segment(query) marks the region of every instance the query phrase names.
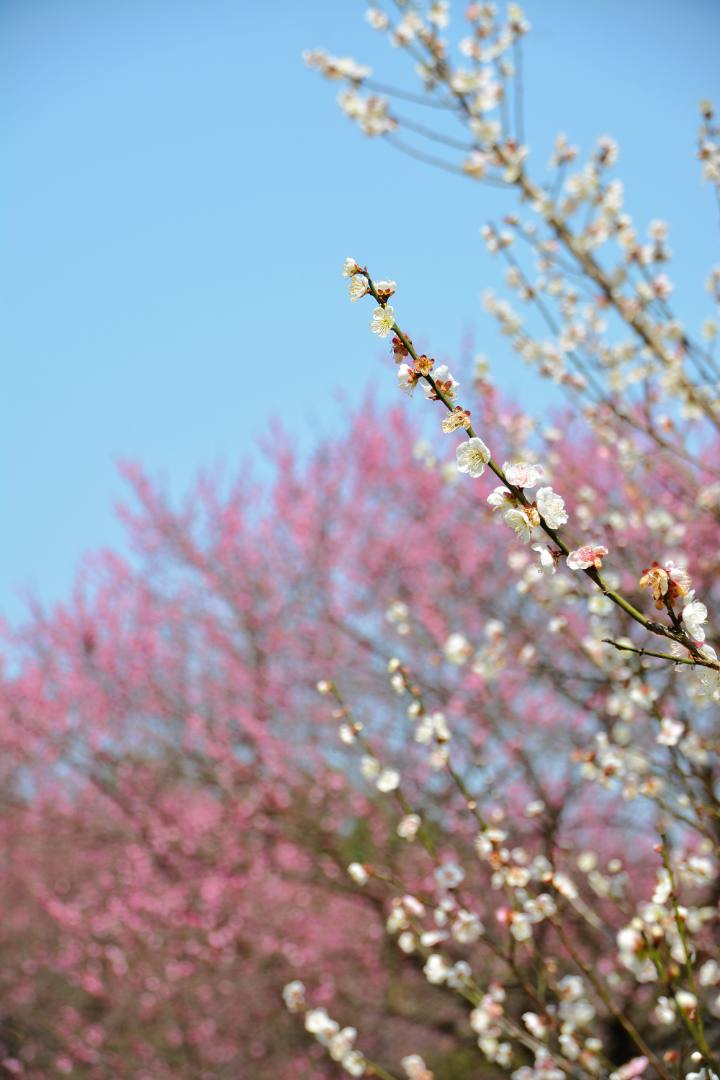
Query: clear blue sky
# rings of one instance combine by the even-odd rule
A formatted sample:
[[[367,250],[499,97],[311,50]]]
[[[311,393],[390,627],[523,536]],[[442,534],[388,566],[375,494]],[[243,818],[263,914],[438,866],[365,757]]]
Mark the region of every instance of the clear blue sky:
[[[123,542],[112,506],[123,490],[114,466],[118,456],[138,459],[182,492],[198,468],[223,460],[231,466],[249,454],[274,415],[297,434],[300,446],[341,423],[336,391],[356,402],[379,367],[379,349],[367,330],[369,309],[347,304],[338,268],[348,253],[401,284],[397,307],[407,325],[437,351],[453,351],[470,328],[508,385],[527,379],[478,303],[480,292],[498,277],[479,240],[479,225],[500,206],[483,188],[409,162],[381,143],[362,138],[334,105],[335,88],[301,65],[301,49],[317,46],[370,61],[378,77],[412,85],[409,67],[363,22],[361,0],[275,0],[0,0],[0,236],[0,343],[3,379],[0,612],[18,617],[25,588],[49,602],[65,594],[84,551]],[[699,181],[694,145],[699,98],[720,95],[717,60],[720,6],[715,0],[549,0],[526,4],[534,28],[525,47],[528,142],[542,165],[560,128],[586,149],[601,132],[618,137],[628,206],[641,222],[660,216],[671,222],[679,307],[698,319],[709,312],[696,297],[718,250],[712,195]],[[529,383],[524,398],[546,404],[545,392]]]

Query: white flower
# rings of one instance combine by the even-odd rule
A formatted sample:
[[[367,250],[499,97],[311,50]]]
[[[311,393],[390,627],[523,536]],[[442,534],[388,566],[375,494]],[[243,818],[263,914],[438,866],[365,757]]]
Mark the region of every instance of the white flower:
[[[428,1070],[423,1058],[416,1054],[412,1054],[406,1056],[401,1059],[401,1064],[406,1074],[408,1080],[433,1080],[433,1074]]]
[[[673,1000],[661,995],[658,999],[658,1003],[654,1011],[653,1015],[657,1022],[661,1024],[670,1024],[674,1023],[676,1016],[675,1004]]]
[[[447,365],[441,365],[434,369],[432,374],[436,384],[445,384],[444,391],[447,397],[451,399],[460,384],[453,377]],[[422,385],[423,392],[428,399],[432,400],[433,389],[428,382],[424,381]]]
[[[412,813],[403,817],[400,821],[397,827],[397,833],[400,837],[409,841],[414,841],[421,824],[421,819],[419,815]]]
[[[552,487],[543,487],[537,490],[536,505],[545,522],[550,529],[556,529],[568,522],[568,517],[562,497],[553,491]]]
[[[460,960],[453,965],[448,974],[447,980],[447,984],[451,989],[460,990],[468,981],[472,975],[472,971],[469,964],[466,961]]]
[[[398,385],[401,390],[411,393],[417,383],[417,376],[413,368],[406,363],[401,363],[397,369],[397,373]]]
[[[556,872],[553,877],[552,883],[557,890],[564,898],[572,900],[578,898],[578,892],[576,886],[568,876],[561,872]]]
[[[316,1036],[320,1041],[331,1037],[339,1031],[339,1026],[329,1017],[325,1008],[317,1008],[308,1011],[305,1016],[305,1027],[308,1032]]]
[[[415,733],[415,741],[422,744],[427,744],[433,741],[441,743],[449,742],[451,737],[445,716],[442,712],[437,711],[430,714],[426,714],[417,726]]]
[[[329,1040],[328,1049],[330,1056],[336,1061],[344,1061],[347,1055],[351,1054],[354,1042],[357,1035],[356,1029],[350,1027],[346,1027],[339,1031]]]
[[[384,768],[380,774],[376,782],[376,786],[379,791],[383,793],[388,793],[397,789],[400,781],[400,775],[395,769],[389,768]]]
[[[522,1014],[522,1019],[529,1032],[536,1038],[541,1040],[545,1038],[548,1030],[546,1022],[537,1014],[533,1012],[526,1012]]]
[[[428,958],[424,966],[423,970],[428,982],[437,985],[442,984],[447,978],[450,969],[445,959],[440,954],[431,954]]]
[[[356,261],[349,257],[345,259],[342,274],[346,277],[352,277],[357,274],[360,268]]]
[[[546,575],[553,575],[556,571],[556,560],[547,545],[541,544],[533,544],[531,549],[538,553],[540,566],[539,567],[540,573]]]
[[[380,766],[378,761],[370,755],[365,755],[361,760],[361,771],[364,777],[369,780],[375,780],[378,776],[380,772]]]
[[[360,1052],[353,1049],[343,1056],[340,1062],[343,1069],[352,1077],[363,1077],[366,1073],[367,1063]]]
[[[366,279],[360,275],[355,275],[349,280],[348,288],[349,298],[353,302],[365,296],[369,290]]]
[[[520,462],[512,464],[506,462],[503,467],[507,479],[509,483],[517,487],[526,488],[531,488],[537,485],[544,473],[544,469],[542,465],[524,462]]]
[[[384,339],[392,330],[395,320],[393,307],[389,305],[375,307],[372,315],[371,326],[371,331]]]
[[[691,598],[688,603],[686,603],[682,613],[682,620],[685,630],[692,639],[697,642],[703,642],[705,639],[705,632],[703,626],[707,619],[707,609],[705,605],[699,601]]]
[[[497,486],[487,498],[487,502],[493,511],[514,503],[514,497],[504,486]]]
[[[439,889],[445,891],[455,889],[464,880],[465,874],[463,869],[457,863],[446,863],[437,868],[434,873],[435,879]]]
[[[695,1009],[697,1006],[697,998],[695,995],[688,991],[681,989],[675,993],[675,1000],[679,1008],[684,1011],[689,1011]]]
[[[684,723],[665,717],[661,721],[661,730],[655,739],[659,744],[669,746],[676,746],[683,734],[684,730]]]
[[[473,437],[464,441],[458,446],[456,451],[457,467],[458,471],[469,475],[474,478],[481,476],[491,457],[490,450],[480,438]]]
[[[305,1001],[305,988],[303,983],[297,979],[285,985],[282,992],[285,1005],[289,1012],[294,1013],[301,1011],[304,1007]]]
[[[380,31],[387,29],[389,22],[388,16],[379,9],[371,6],[365,13],[365,18],[369,25],[374,29]]]
[[[702,966],[698,974],[698,979],[701,986],[707,986],[714,985],[720,982],[720,965],[713,959],[708,959]]]
[[[473,651],[472,647],[463,633],[455,632],[450,634],[445,643],[443,650],[446,658],[449,662],[460,666],[465,663]]]
[[[484,933],[484,927],[481,921],[475,914],[461,908],[457,913],[455,920],[451,927],[451,932],[456,941],[462,944],[471,944],[478,940],[480,936]]]
[[[529,917],[523,913],[513,912],[510,924],[510,931],[514,939],[520,942],[528,940],[532,937],[532,926]]]
[[[346,868],[349,875],[355,883],[362,886],[368,883],[369,876],[363,865],[357,862],[353,862]]]
[[[504,515],[504,520],[507,525],[512,528],[523,541],[527,542],[534,536],[535,526],[528,516],[524,508],[517,507],[507,510]]]

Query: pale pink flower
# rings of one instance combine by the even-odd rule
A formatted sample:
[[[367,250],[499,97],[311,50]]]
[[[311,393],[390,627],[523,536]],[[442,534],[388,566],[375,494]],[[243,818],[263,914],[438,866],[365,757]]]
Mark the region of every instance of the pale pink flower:
[[[633,1058],[611,1074],[613,1080],[634,1080],[641,1075],[647,1068],[649,1063],[647,1058],[643,1056],[641,1057]]]
[[[570,570],[583,570],[594,566],[597,570],[601,567],[603,558],[608,554],[608,549],[601,545],[585,545],[569,553],[566,561]]]
[[[665,717],[661,721],[661,730],[655,739],[660,745],[673,746],[677,745],[685,730],[683,722]]]
[[[522,488],[534,488],[544,475],[544,469],[542,465],[525,462],[510,463],[506,462],[503,467],[508,482],[514,486]]]

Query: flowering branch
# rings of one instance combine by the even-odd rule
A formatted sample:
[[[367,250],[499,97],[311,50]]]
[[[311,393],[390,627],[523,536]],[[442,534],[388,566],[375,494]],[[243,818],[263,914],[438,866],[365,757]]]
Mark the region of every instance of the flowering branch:
[[[429,398],[441,401],[452,417],[443,422],[443,430],[449,433],[461,427],[467,432],[467,441],[457,450],[458,468],[472,476],[480,476],[486,465],[501,482],[507,495],[493,493],[489,500],[493,507],[509,504],[505,518],[519,534],[530,540],[535,527],[540,527],[556,547],[550,553],[553,563],[562,553],[571,569],[580,569],[607,598],[647,631],[684,646],[700,665],[720,670],[720,664],[712,654],[705,657],[672,608],[668,608],[672,625],[668,626],[649,619],[616,590],[610,587],[598,570],[607,551],[604,547],[581,547],[573,552],[558,533],[557,527],[567,521],[563,500],[549,488],[541,488],[534,504],[527,497],[523,488],[537,483],[536,474],[529,480],[519,466],[501,468],[477,434],[470,421],[470,412],[454,402],[454,380],[437,378],[432,373],[435,361],[417,353],[411,339],[398,325],[389,299],[395,292],[395,282],[374,282],[367,269],[348,257],[343,273],[351,279],[349,288],[351,299],[355,300],[369,294],[378,304],[371,324],[373,331],[382,337],[394,333],[393,348],[397,360],[407,355],[412,361],[412,367],[404,363],[399,370],[400,382],[410,389],[422,380],[429,386]],[[518,472],[516,484],[514,474],[509,475],[511,467]],[[544,492],[544,501],[540,502],[540,494]]]

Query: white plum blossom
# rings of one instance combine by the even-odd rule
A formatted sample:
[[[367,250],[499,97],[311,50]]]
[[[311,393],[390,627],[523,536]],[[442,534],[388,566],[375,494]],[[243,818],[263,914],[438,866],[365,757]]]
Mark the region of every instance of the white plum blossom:
[[[357,274],[360,268],[356,261],[348,256],[344,261],[343,272],[342,270],[343,276],[351,278]]]
[[[391,305],[387,304],[384,306],[379,306],[374,309],[371,321],[371,331],[380,337],[385,338],[392,330],[395,323],[394,309]]]
[[[532,936],[532,924],[528,915],[521,912],[511,912],[512,916],[510,922],[510,931],[514,939],[519,942],[523,942],[529,940]]]
[[[361,1077],[367,1074],[367,1063],[365,1059],[359,1051],[353,1049],[348,1052],[340,1059],[340,1063],[345,1072],[352,1077]]]
[[[445,863],[437,868],[434,873],[435,879],[439,889],[443,891],[453,890],[461,884],[465,876],[464,870],[457,863]]]
[[[672,719],[664,716],[661,721],[661,730],[655,739],[659,744],[671,747],[677,745],[683,734],[685,729],[684,724],[680,721]]]
[[[536,499],[536,506],[549,528],[555,530],[567,523],[568,517],[562,497],[553,491],[552,487],[543,487],[537,490]]]
[[[413,368],[406,363],[401,363],[397,369],[397,375],[398,385],[400,389],[411,394],[417,383],[417,377]]]
[[[427,744],[433,741],[444,743],[448,742],[451,737],[445,716],[442,712],[438,711],[424,715],[416,728],[415,733],[415,741],[421,744]]]
[[[546,1021],[536,1013],[532,1012],[526,1012],[522,1014],[523,1022],[530,1033],[536,1038],[541,1040],[545,1038],[548,1032],[548,1026]]]
[[[522,488],[530,488],[535,487],[544,475],[544,469],[542,465],[525,462],[511,463],[505,462],[503,468],[507,481],[514,486]]]
[[[428,982],[435,985],[439,985],[445,982],[449,974],[450,968],[446,960],[439,954],[433,953],[428,958],[423,969],[426,978]]]
[[[289,1012],[294,1013],[301,1012],[305,1005],[305,988],[303,983],[298,980],[294,980],[284,986],[282,993],[285,1005]]]
[[[390,793],[398,788],[400,781],[400,775],[395,769],[389,768],[383,768],[376,782],[376,786],[379,791],[383,793]]]
[[[529,515],[527,509],[523,507],[515,507],[506,511],[504,515],[504,520],[507,525],[512,528],[519,537],[525,542],[529,542],[534,535],[536,526],[532,519]]]
[[[350,300],[354,302],[368,294],[369,288],[367,281],[363,275],[354,275],[350,280],[348,286],[348,292]]]
[[[682,621],[685,629],[691,639],[696,642],[702,643],[705,639],[705,632],[703,625],[707,620],[707,607],[701,602],[694,599],[691,592],[682,612]]]
[[[443,648],[444,655],[449,662],[461,667],[468,659],[472,655],[473,649],[465,635],[459,632],[453,632],[448,637]]]
[[[347,871],[349,875],[355,883],[361,886],[365,885],[369,880],[369,876],[364,866],[356,861],[348,865]]]
[[[305,1027],[308,1032],[316,1036],[320,1040],[324,1039],[326,1040],[333,1035],[339,1030],[339,1025],[330,1018],[325,1008],[317,1008],[308,1011],[305,1016]]]
[[[401,1065],[405,1072],[408,1080],[433,1080],[433,1074],[427,1067],[422,1057],[416,1054],[412,1054],[406,1056],[401,1059]]]
[[[361,760],[361,771],[363,776],[369,780],[376,780],[380,772],[380,765],[376,758],[366,754]]]
[[[481,476],[491,457],[490,450],[480,438],[474,437],[463,441],[457,448],[456,452],[457,466],[458,471],[474,478]]]
[[[389,19],[387,15],[378,8],[374,7],[369,7],[365,13],[365,19],[372,28],[379,31],[383,31],[387,29],[389,24]]]
[[[461,908],[457,913],[454,921],[451,927],[451,933],[455,940],[462,944],[471,944],[478,940],[484,932],[484,927],[480,919],[473,913]]]
[[[539,572],[544,575],[554,575],[556,572],[556,560],[551,550],[547,545],[537,543],[532,545],[532,549],[538,554],[539,562]]]
[[[510,505],[514,505],[515,501],[514,497],[510,491],[503,486],[497,486],[490,494],[487,498],[487,502],[493,512],[498,509],[507,507]]]
[[[403,816],[397,827],[397,832],[398,836],[411,842],[415,839],[421,824],[421,819],[419,815],[413,813]]]
[[[443,364],[434,369],[432,374],[436,383],[449,384],[449,388],[445,390],[446,396],[452,398],[456,390],[460,384],[452,375],[447,365]],[[423,392],[428,399],[432,399],[433,395],[433,389],[427,381],[423,381],[422,386]]]
[[[720,965],[715,959],[709,959],[701,967],[698,974],[698,981],[701,986],[711,986],[720,983]]]

